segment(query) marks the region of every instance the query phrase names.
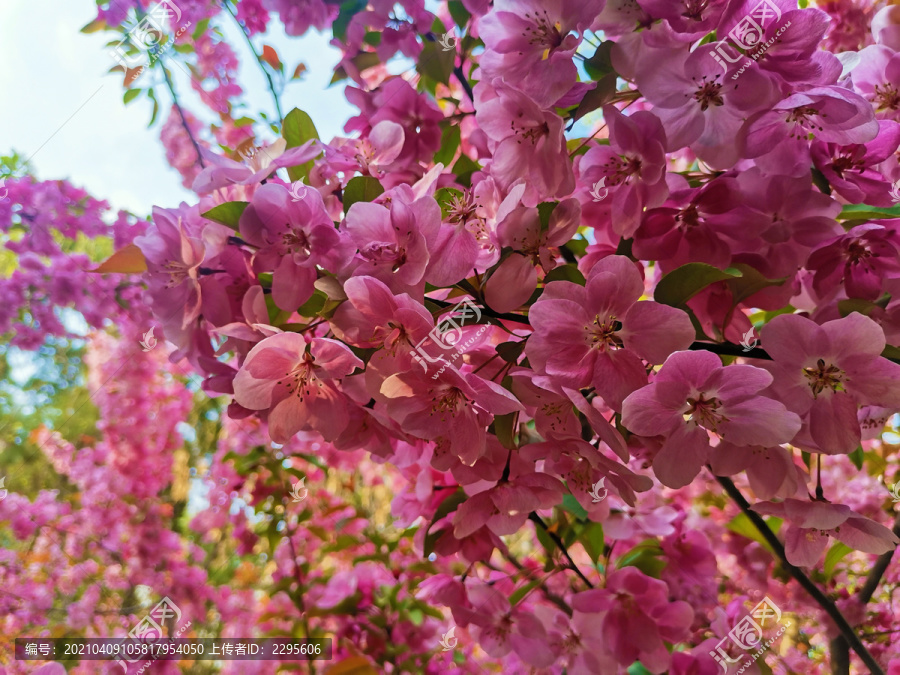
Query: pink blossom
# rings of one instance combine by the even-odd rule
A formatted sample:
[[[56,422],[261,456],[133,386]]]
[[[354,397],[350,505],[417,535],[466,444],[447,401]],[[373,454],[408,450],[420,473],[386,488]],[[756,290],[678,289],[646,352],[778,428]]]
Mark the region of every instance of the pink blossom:
[[[235,379],[235,399],[241,405],[252,410],[268,410],[269,433],[275,442],[285,443],[301,429],[315,429],[327,439],[333,439],[342,431],[348,420],[347,401],[336,382],[364,365],[346,346],[337,341],[321,338],[306,339],[297,333],[279,333],[258,343],[249,353]]]
[[[826,322],[820,326],[809,319],[796,315],[781,315],[771,320],[762,331],[763,345],[775,362],[767,367],[774,376],[771,392],[791,410],[801,416],[808,431],[810,442],[802,444],[812,450],[829,454],[843,454],[853,452],[860,443],[861,433],[857,415],[857,405],[881,405],[900,410],[900,366],[880,357],[885,345],[883,330],[873,321],[857,312],[844,318]]]
[[[694,613],[689,604],[682,601],[670,602],[668,589],[665,583],[647,576],[635,567],[625,567],[608,574],[605,588],[582,592],[572,598],[572,607],[576,612],[591,615],[591,619],[600,624],[603,637],[603,649],[610,651],[621,666],[628,667],[638,659],[651,673],[662,673],[669,667],[671,657],[664,644],[678,642],[686,638]]]
[[[719,357],[708,352],[677,352],[668,358],[652,383],[628,396],[622,406],[622,422],[633,433],[648,436],[664,435],[665,441],[653,461],[654,472],[663,484],[675,488],[688,485],[710,457],[710,432],[733,445],[773,445],[790,441],[800,428],[800,419],[779,402],[759,394],[772,382],[772,376],[764,370],[748,365],[722,366]]]
[[[851,510],[848,506],[820,501],[803,501],[791,498],[778,503],[770,502],[761,502],[754,505],[753,510],[764,515],[774,515],[785,519],[788,524],[784,531],[785,554],[791,564],[803,567],[812,567],[816,565],[826,548],[830,538],[835,538],[853,549],[868,553],[879,554],[892,550],[900,541],[889,529]]]
[[[492,156],[490,174],[504,191],[509,190],[515,181],[524,178],[526,187],[523,203],[533,206],[550,198],[564,196],[572,192],[575,183],[568,160],[562,119],[551,111],[543,109],[522,92],[510,86],[498,83],[493,89],[481,84],[476,88],[476,120],[492,143]]]
[[[268,178],[279,168],[297,166],[321,154],[321,149],[315,141],[311,140],[296,148],[286,149],[286,142],[282,137],[271,144],[254,150],[252,155],[243,163],[206,151],[203,158],[209,163],[195,179],[191,189],[200,194],[205,194],[232,184],[245,185],[257,184]]]
[[[288,311],[294,311],[312,295],[317,274],[317,266],[334,273],[342,271],[353,256],[353,249],[346,235],[336,229],[326,210],[320,192],[305,187],[299,200],[282,184],[266,184],[258,189],[240,219],[240,234],[247,242],[259,249],[254,256],[254,267],[258,272],[273,271],[272,297],[278,307]]]
[[[694,330],[686,314],[679,310],[650,301],[638,301],[643,292],[643,282],[633,263],[623,256],[610,256],[599,261],[589,273],[585,288],[570,282],[551,282],[528,314],[535,332],[529,339],[526,352],[533,366],[569,387],[594,386],[612,408],[619,410],[625,397],[646,383],[646,371],[641,359],[653,364],[661,363],[671,352],[688,347],[694,336]]]

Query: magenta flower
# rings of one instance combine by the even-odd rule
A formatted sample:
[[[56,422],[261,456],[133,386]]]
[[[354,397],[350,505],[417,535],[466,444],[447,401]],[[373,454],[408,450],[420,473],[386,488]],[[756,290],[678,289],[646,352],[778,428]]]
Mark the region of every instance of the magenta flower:
[[[550,198],[569,195],[574,187],[574,180],[565,143],[563,119],[553,112],[542,108],[520,91],[510,86],[498,83],[494,90],[481,83],[476,89],[476,121],[493,144],[490,173],[504,192],[508,191],[514,182],[524,178],[526,187],[523,203],[533,206]]]
[[[642,359],[652,364],[662,363],[673,351],[687,348],[696,334],[687,315],[680,310],[650,301],[638,301],[644,290],[643,281],[633,263],[625,256],[610,256],[599,261],[590,271],[585,288],[571,282],[555,281],[547,285],[541,298],[532,307],[528,315],[534,330],[525,348],[532,367],[575,389],[593,385],[610,407],[620,411],[623,398],[647,382],[646,371]]]
[[[394,122],[386,120],[376,124],[365,138],[347,141],[336,149],[330,145],[325,147],[325,155],[332,170],[349,171],[359,171],[363,174],[382,177],[385,172],[384,168],[394,162],[402,150],[404,143],[404,132],[402,127]]]
[[[398,422],[404,431],[418,438],[436,441],[440,447],[470,466],[485,452],[486,430],[494,416],[524,410],[521,405],[510,392],[495,383],[475,375],[461,372],[454,368],[449,368],[436,379],[415,366],[412,370],[392,375],[384,381],[380,392],[389,399],[386,413]]]
[[[817,142],[812,144],[811,154],[816,167],[821,171],[835,191],[851,203],[865,203],[870,205],[889,208],[896,203],[890,196],[892,184],[877,166],[891,158],[900,145],[900,123],[880,119],[878,136],[868,143],[839,146],[835,144]]]
[[[316,189],[304,188],[300,200],[295,199],[285,186],[277,184],[267,184],[258,189],[240,219],[240,234],[247,242],[259,249],[254,257],[254,267],[258,272],[273,271],[272,298],[278,307],[287,311],[295,310],[312,296],[317,275],[317,266],[334,273],[341,271],[352,259],[353,249],[346,235],[338,231],[326,210],[320,193]]]
[[[386,81],[374,94],[374,111],[368,121],[374,129],[382,120],[399,124],[403,131],[403,142],[402,149],[396,157],[396,161],[405,164],[424,159],[434,154],[440,146],[441,136],[441,129],[438,123],[443,120],[443,112],[426,96],[417,92],[407,81],[398,77]]]
[[[765,172],[796,176],[807,174],[809,170],[809,139],[811,134],[816,140],[842,145],[867,143],[877,136],[879,129],[871,107],[865,99],[848,89],[837,86],[821,86],[794,93],[776,104],[768,111],[759,113],[748,119],[742,133],[746,134],[744,157],[757,158],[756,164]]]
[[[759,394],[772,382],[772,376],[764,370],[747,365],[723,366],[718,356],[708,352],[677,352],[668,358],[652,383],[628,396],[622,405],[622,423],[633,433],[644,436],[665,436],[665,441],[653,460],[654,471],[662,483],[673,488],[683,487],[692,481],[710,457],[710,432],[722,440],[738,446],[762,445],[766,446],[789,442],[799,430],[801,425],[799,417],[786,409],[783,404]]]
[[[662,121],[668,143],[666,149],[672,151],[689,145],[697,156],[715,168],[726,169],[734,165],[740,157],[735,139],[748,114],[767,108],[776,96],[770,80],[752,64],[737,80],[732,78],[733,66],[726,72],[707,46],[690,52],[686,47],[676,50],[653,50],[649,56],[639,61],[635,75],[635,81],[641,91],[655,107],[654,112]]]
[[[546,474],[532,473],[521,476],[507,482],[501,481],[493,487],[471,496],[458,508],[454,517],[454,536],[460,539],[467,537],[485,525],[496,535],[514,534],[524,525],[532,511],[550,508],[562,502],[564,487],[560,480]]]
[[[204,158],[210,163],[194,179],[192,189],[199,194],[205,194],[230,185],[250,185],[257,184],[268,178],[279,168],[296,166],[311,160],[321,153],[321,149],[315,140],[311,140],[298,147],[286,150],[286,142],[282,137],[273,143],[259,149],[244,163],[220,156],[208,151],[204,151]]]
[[[548,227],[543,230],[537,209],[532,207],[520,207],[512,211],[498,226],[498,239],[501,246],[510,248],[515,252],[501,262],[488,279],[485,286],[485,300],[490,307],[499,312],[508,312],[517,309],[527,302],[537,287],[537,264],[545,274],[555,268],[558,252],[553,249],[567,243],[575,233],[580,224],[581,208],[577,200],[571,198],[563,201],[555,208],[550,216]]]
[[[808,259],[807,268],[815,273],[812,286],[819,295],[825,296],[842,284],[850,298],[861,298],[873,301],[880,297],[886,281],[900,278],[900,235],[893,225],[893,221],[889,221],[872,222],[854,227],[813,252]]]
[[[854,89],[870,102],[874,108],[879,119],[891,119],[900,122],[900,54],[883,45],[871,45],[859,52],[860,62],[853,70],[851,74]]]
[[[573,597],[571,604],[574,612],[590,615],[594,623],[600,623],[604,648],[610,651],[621,666],[626,668],[638,660],[652,673],[662,673],[668,668],[671,658],[665,643],[675,643],[687,638],[694,613],[690,605],[682,601],[670,602],[670,591],[664,582],[647,576],[635,567],[628,566],[608,574],[605,588],[581,592]]]
[[[853,511],[846,505],[815,501],[805,501],[789,498],[779,503],[763,502],[753,505],[753,510],[764,515],[773,515],[785,519],[787,526],[784,531],[784,541],[786,557],[791,564],[803,567],[814,567],[827,547],[830,538],[834,538],[855,550],[876,554],[885,553],[895,548],[900,541],[889,529]]]
[[[146,260],[150,279],[150,291],[154,305],[160,307],[159,316],[167,315],[166,306],[182,316],[181,327],[185,328],[200,316],[201,304],[201,289],[198,276],[200,266],[204,259],[205,248],[199,237],[200,233],[195,226],[190,234],[185,228],[182,213],[178,210],[153,207],[153,222],[146,235],[135,238],[134,242],[141,250]]]
[[[274,442],[285,444],[299,430],[316,430],[327,440],[332,440],[339,435],[348,422],[347,408],[351,403],[339,389],[337,381],[365,365],[346,346],[335,340],[320,338],[307,339],[296,333],[279,333],[260,342],[251,350],[234,380],[235,400],[243,407],[252,410],[268,410],[269,434]]]
[[[885,344],[884,332],[874,321],[858,313],[853,313],[844,318],[819,325],[811,320],[797,315],[782,315],[774,318],[762,330],[762,342],[775,364],[765,366],[775,377],[770,391],[791,410],[803,417],[812,445],[808,449],[828,454],[843,454],[853,452],[859,445],[862,436],[857,416],[857,405],[878,405],[900,409],[900,366],[880,356]]]
[[[660,205],[668,194],[665,159],[666,135],[658,116],[643,110],[626,117],[612,105],[606,105],[603,111],[610,130],[610,145],[593,147],[578,161],[579,183],[588,191],[597,194],[596,189],[609,190],[608,207],[615,232],[623,237],[631,237],[638,226],[644,209]]]
[[[573,31],[580,33],[591,23],[604,4],[603,0],[591,0],[584,2],[573,0],[524,0],[496,0],[492,10],[479,21],[479,36],[484,40],[486,50],[479,62],[488,82],[497,78],[514,85],[534,100],[540,106],[549,107],[566,93],[577,81],[577,71],[572,56],[580,43],[580,36],[573,35]]]
[[[359,263],[354,270],[353,276],[371,276],[379,279],[395,292],[404,292],[422,282],[430,257],[430,251],[437,237],[441,220],[440,208],[432,197],[424,197],[408,203],[399,198],[392,199],[389,206],[368,202],[357,202],[351,206],[346,216],[344,227],[350,238],[359,250]]]

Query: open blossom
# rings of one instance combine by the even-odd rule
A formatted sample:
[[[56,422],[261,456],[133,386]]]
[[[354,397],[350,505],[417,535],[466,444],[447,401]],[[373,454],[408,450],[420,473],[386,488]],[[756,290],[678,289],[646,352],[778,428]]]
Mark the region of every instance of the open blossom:
[[[145,235],[135,239],[135,243],[141,250],[146,260],[150,276],[151,294],[159,308],[158,314],[173,318],[180,313],[181,327],[185,328],[199,316],[201,307],[201,289],[199,281],[199,269],[204,259],[205,248],[200,238],[199,228],[189,224],[186,209],[173,210],[154,207],[153,212],[153,224]]]
[[[710,433],[729,443],[740,446],[757,445],[775,445],[790,441],[800,429],[800,418],[781,403],[760,394],[774,379],[766,370],[746,365],[722,366],[719,357],[708,352],[677,352],[668,358],[652,383],[628,396],[623,403],[622,422],[631,432],[645,436],[665,436],[665,441],[653,460],[654,472],[663,484],[675,488],[687,485],[699,472],[710,456]]]
[[[337,230],[327,213],[321,195],[316,189],[304,188],[300,199],[295,199],[284,185],[268,184],[258,189],[240,219],[240,234],[247,242],[259,249],[254,256],[254,267],[257,272],[273,271],[272,298],[279,308],[289,311],[295,310],[313,294],[318,266],[332,272],[340,272],[353,256],[353,249],[345,234]]]
[[[547,229],[542,228],[537,208],[520,207],[512,211],[498,226],[498,239],[502,247],[512,248],[514,253],[501,262],[493,272],[485,287],[485,300],[490,307],[499,312],[507,312],[517,309],[529,299],[537,287],[537,265],[546,274],[556,267],[556,258],[552,249],[568,242],[577,230],[580,223],[581,208],[577,200],[571,198],[561,202],[551,213]]]
[[[358,263],[353,271],[354,276],[371,276],[379,279],[396,292],[404,292],[421,283],[430,258],[430,249],[438,235],[441,217],[440,208],[432,197],[424,197],[408,203],[399,198],[392,199],[389,206],[370,202],[356,202],[349,208],[344,226],[347,233],[358,249]]]
[[[336,438],[348,422],[348,402],[336,382],[364,365],[346,346],[335,340],[320,338],[307,339],[296,333],[279,333],[260,342],[250,351],[234,381],[235,399],[241,406],[253,410],[267,410],[270,435],[275,442],[285,443],[301,429],[315,429],[327,440]]]
[[[570,387],[594,386],[609,405],[618,411],[625,396],[646,383],[646,370],[642,360],[658,365],[673,351],[687,348],[693,340],[694,330],[687,315],[680,310],[650,301],[639,301],[644,285],[640,275],[630,260],[622,256],[611,256],[601,260],[590,270],[585,287],[570,282],[556,281],[548,284],[538,302],[534,304],[529,315],[534,331],[525,349],[532,366]]]
[[[381,393],[388,398],[387,412],[408,433],[417,437],[436,441],[450,453],[470,465],[485,452],[486,430],[494,416],[522,410],[522,406],[510,392],[495,383],[473,374],[461,372],[452,367],[446,370],[436,379],[414,366],[412,370],[392,375],[382,384]]]
[[[809,257],[807,267],[814,272],[813,287],[819,295],[825,295],[841,284],[850,298],[861,298],[874,301],[881,296],[885,282],[900,278],[900,233],[890,220],[858,225],[815,250]]]
[[[884,553],[895,548],[900,541],[889,529],[855,512],[849,506],[819,501],[807,501],[790,498],[778,503],[763,502],[753,505],[753,510],[764,515],[774,515],[782,518],[788,523],[783,533],[786,557],[791,564],[806,567],[814,567],[826,549],[830,538],[835,538],[855,550],[876,554]]]
[[[589,192],[599,185],[608,190],[611,196],[608,207],[613,229],[618,234],[626,238],[632,236],[640,223],[641,216],[644,209],[659,206],[668,194],[665,165],[666,133],[660,120],[654,113],[642,111],[626,116],[611,104],[604,107],[604,116],[610,127],[610,145],[593,147],[578,161],[579,181]]]
[[[664,643],[675,643],[687,637],[694,612],[689,604],[682,601],[670,602],[669,589],[664,582],[647,576],[635,567],[625,567],[608,574],[605,588],[580,592],[572,598],[572,607],[576,612],[589,615],[592,622],[600,623],[603,640],[595,649],[610,652],[622,667],[626,667],[638,660],[652,673],[664,673],[672,659]]]
[[[770,392],[804,420],[808,436],[800,446],[807,449],[828,454],[852,453],[860,444],[861,434],[857,413],[858,405],[880,405],[900,409],[900,366],[880,356],[886,344],[883,331],[873,320],[854,312],[846,317],[819,325],[807,318],[796,315],[781,315],[771,320],[762,331],[763,345],[775,363],[764,365],[774,376]]]
[[[563,119],[552,111],[543,109],[522,92],[508,85],[498,83],[491,89],[481,82],[476,89],[476,120],[493,144],[490,174],[505,191],[516,181],[524,177],[526,188],[523,203],[532,206],[553,197],[560,197],[571,193],[574,186],[574,179],[565,144]]]
[[[492,10],[479,23],[479,35],[484,40],[486,49],[480,64],[488,79],[499,77],[515,85],[540,105],[549,107],[576,83],[577,71],[572,57],[581,39],[572,32],[580,32],[591,23],[604,4],[602,0],[576,0],[526,1],[496,0]]]
[[[281,138],[271,144],[255,150],[245,163],[240,162],[205,151],[204,156],[209,165],[198,174],[193,183],[192,189],[199,194],[204,194],[229,185],[249,185],[259,183],[270,176],[279,168],[297,166],[317,156],[321,151],[317,143],[311,140],[296,148],[286,149],[286,141]]]

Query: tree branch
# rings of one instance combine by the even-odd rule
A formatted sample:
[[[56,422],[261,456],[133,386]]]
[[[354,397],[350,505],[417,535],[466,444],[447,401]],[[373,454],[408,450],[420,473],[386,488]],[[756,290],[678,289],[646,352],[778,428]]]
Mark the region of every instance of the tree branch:
[[[892,550],[881,555],[876,561],[858,595],[858,599],[864,604],[868,603],[871,599],[891,561],[895,550]],[[849,675],[850,662],[849,655],[849,644],[843,636],[839,636],[830,641],[831,666],[833,675]],[[893,528],[894,534],[900,537],[900,514],[897,514]]]
[[[238,19],[232,8],[227,0],[222,0],[222,5],[232,17],[238,26],[257,62],[268,82],[268,87],[273,99],[274,105],[281,125],[283,126],[284,118],[280,104],[280,101],[276,92],[274,82],[270,74],[263,64],[263,60],[261,56],[257,51],[250,38],[249,32],[246,28]]]
[[[749,503],[731,480],[726,477],[715,476],[717,480],[729,496],[737,503],[741,510],[752,522],[780,559],[783,566],[790,574],[826,612],[852,648],[874,675],[885,675],[883,670],[832,601],[819,589],[803,571],[788,562],[783,545],[758,513],[752,511]]]
[[[164,75],[167,86],[173,99],[173,104],[178,111],[184,128],[197,154],[199,163],[202,168],[206,168],[200,149],[200,147],[191,130],[188,124],[186,117],[178,99],[178,97],[168,71],[162,63],[162,59],[158,59]]]
[[[570,567],[584,582],[589,588],[594,589],[593,585],[577,566],[569,554],[567,548],[564,543],[556,533],[550,531],[547,526],[535,511],[529,514],[529,520],[535,523],[543,529],[560,550],[568,561]]]

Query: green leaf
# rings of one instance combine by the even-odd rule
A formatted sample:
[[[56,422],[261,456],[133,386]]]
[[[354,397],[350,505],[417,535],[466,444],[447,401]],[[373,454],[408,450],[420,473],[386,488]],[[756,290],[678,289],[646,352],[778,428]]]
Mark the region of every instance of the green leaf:
[[[368,0],[348,0],[341,4],[338,16],[332,24],[332,30],[334,37],[344,43],[347,29],[351,20],[355,14],[365,9]]]
[[[774,551],[750,519],[745,513],[740,513],[727,524],[727,529],[739,535],[757,542],[774,555]],[[783,522],[781,518],[771,517],[765,520],[769,528],[773,533],[777,534]]]
[[[453,159],[460,144],[461,138],[460,127],[454,124],[444,131],[440,148],[434,158],[435,163],[440,163],[446,165]]]
[[[574,496],[570,494],[566,494],[563,498],[561,508],[570,513],[576,517],[583,520],[587,518],[588,513],[581,505]]]
[[[595,88],[587,92],[578,106],[573,115],[575,121],[596,110],[609,102],[616,93],[617,76],[614,72],[604,76],[599,80]]]
[[[344,190],[343,195],[343,200],[344,212],[347,213],[352,205],[357,202],[371,202],[385,191],[378,180],[370,176],[358,176],[351,179]]]
[[[629,566],[633,566],[639,569],[647,575],[657,579],[666,565],[665,561],[660,559],[663,553],[659,542],[655,540],[648,539],[633,548],[618,560],[616,567],[618,569]]]
[[[844,557],[854,550],[841,542],[836,541],[826,554],[824,566],[824,572],[828,581],[833,577],[835,567]]]
[[[457,176],[457,182],[466,187],[470,187],[472,173],[482,168],[478,164],[466,155],[461,155],[450,171]]]
[[[575,264],[571,264],[561,265],[555,268],[544,277],[543,281],[545,285],[553,281],[562,280],[571,282],[583,286],[586,284],[585,278]]]
[[[774,279],[769,279],[764,276],[754,268],[748,265],[740,263],[735,263],[734,267],[741,273],[741,276],[727,280],[727,284],[732,293],[734,306],[745,300],[760,291],[768,287],[784,285],[788,278]]]
[[[503,447],[510,450],[516,450],[514,422],[518,415],[514,412],[507,414],[495,416],[493,424],[494,433]]]
[[[683,265],[663,277],[657,285],[654,295],[656,301],[675,307],[683,307],[693,297],[705,288],[714,283],[736,278],[736,275],[725,272],[705,263],[694,262]]]
[[[237,202],[227,202],[214,207],[200,215],[205,218],[229,227],[238,232],[239,226],[239,220],[245,209],[249,206],[249,202],[235,201]]]
[[[437,42],[425,41],[415,69],[422,75],[438,82],[448,85],[455,63],[456,49],[446,50]]]
[[[879,307],[877,304],[863,299],[855,298],[840,300],[838,303],[838,307],[841,317],[845,317],[854,312],[869,316],[871,312]]]
[[[855,450],[847,456],[859,471],[862,469],[864,458],[863,448],[860,446]]]
[[[510,363],[515,363],[521,355],[524,350],[525,342],[520,340],[519,342],[505,342],[500,344],[495,347],[496,351],[505,362]]]
[[[604,41],[598,47],[593,56],[583,62],[585,70],[593,80],[599,80],[609,74],[614,73],[614,69],[611,62],[611,52],[614,42],[612,41]]]
[[[541,230],[545,231],[549,229],[549,220],[553,212],[560,202],[553,201],[555,202],[543,202],[537,205],[541,226]]]
[[[80,32],[87,34],[90,34],[107,28],[108,27],[105,19],[100,18],[96,18],[80,29]]]
[[[124,105],[129,103],[140,95],[143,90],[141,89],[129,89],[124,92],[123,99]]]
[[[511,607],[515,607],[529,592],[541,584],[542,580],[538,578],[524,585],[516,590],[510,597],[509,602]]]
[[[589,522],[583,527],[578,535],[578,540],[582,545],[595,564],[599,561],[603,554],[605,544],[605,540],[603,528],[601,524],[596,522]]]
[[[851,205],[845,205],[838,217],[839,220],[867,220],[893,218],[900,218],[900,205],[888,208],[875,207],[862,204],[853,204]]]
[[[306,317],[312,317],[318,315],[324,307],[328,299],[325,293],[317,289],[310,298],[302,306],[297,309],[297,313],[301,316]]]
[[[636,662],[627,669],[627,675],[652,675],[651,671],[650,671],[639,662]]]
[[[471,15],[460,0],[449,0],[447,7],[450,14],[454,21],[459,27],[463,27],[467,25],[471,18]]]
[[[295,108],[285,116],[282,133],[285,140],[287,149],[298,147],[312,139],[320,139],[315,126],[309,115],[300,109]],[[306,178],[313,165],[313,159],[294,167],[288,167],[287,172],[292,182]]]

